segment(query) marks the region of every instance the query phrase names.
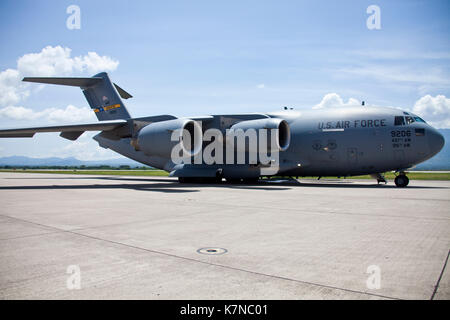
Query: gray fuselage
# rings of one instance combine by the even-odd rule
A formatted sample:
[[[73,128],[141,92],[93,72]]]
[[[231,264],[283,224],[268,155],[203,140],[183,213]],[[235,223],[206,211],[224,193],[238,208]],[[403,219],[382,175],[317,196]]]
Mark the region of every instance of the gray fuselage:
[[[444,139],[440,133],[416,115],[398,109],[357,106],[359,107],[337,108],[302,111],[285,110],[278,112],[262,114],[217,115],[192,119],[202,122],[203,129],[215,128],[224,131],[234,124],[242,121],[269,118],[283,119],[289,124],[291,137],[290,144],[286,151],[280,152],[280,168],[276,175],[297,176],[347,176],[405,170],[432,157],[441,150],[444,144]],[[262,175],[260,169],[254,165],[217,164],[209,165],[204,164],[176,165],[168,158],[153,156],[134,149],[130,146],[130,139],[115,141],[104,138],[100,134],[94,138],[101,145],[142,163],[171,172],[172,176],[214,176],[219,168],[224,177],[257,177]]]

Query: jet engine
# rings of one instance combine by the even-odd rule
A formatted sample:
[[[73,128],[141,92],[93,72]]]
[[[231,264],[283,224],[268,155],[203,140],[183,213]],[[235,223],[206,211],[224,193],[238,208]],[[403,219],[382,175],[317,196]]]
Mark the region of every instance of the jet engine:
[[[152,123],[142,128],[131,142],[136,150],[142,151],[146,154],[154,156],[160,156],[166,158],[170,158],[174,147],[179,144],[185,156],[194,156],[200,152],[202,148],[202,131],[201,127],[196,121],[189,119],[175,119],[166,121]]]
[[[290,144],[291,137],[290,128],[289,124],[285,120],[274,118],[267,118],[263,119],[244,121],[240,122],[233,125],[230,129],[230,134],[239,135],[239,131],[242,135],[243,132],[249,138],[253,129],[256,134],[258,143],[260,138],[265,137],[267,140],[267,145],[268,151],[283,151],[287,150]],[[249,150],[248,141],[247,142],[244,149],[239,143],[236,147],[238,151],[242,151],[246,152]],[[266,135],[262,136],[259,129],[266,129]],[[273,140],[275,142],[275,146],[272,142],[271,136],[274,132],[275,136]],[[275,131],[271,129],[277,129]]]

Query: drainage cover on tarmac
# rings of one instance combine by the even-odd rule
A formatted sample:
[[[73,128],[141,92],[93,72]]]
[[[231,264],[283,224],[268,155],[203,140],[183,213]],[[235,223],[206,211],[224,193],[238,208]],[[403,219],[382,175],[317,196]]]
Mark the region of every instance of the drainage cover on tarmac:
[[[212,255],[219,255],[224,254],[228,252],[227,250],[223,248],[210,247],[206,248],[201,248],[196,251],[201,254]]]

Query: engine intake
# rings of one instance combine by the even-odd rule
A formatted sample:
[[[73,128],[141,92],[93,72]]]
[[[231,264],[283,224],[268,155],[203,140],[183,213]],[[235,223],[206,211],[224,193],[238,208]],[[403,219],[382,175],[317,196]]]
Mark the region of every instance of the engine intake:
[[[230,132],[236,132],[240,129],[245,132],[249,129],[254,129],[258,135],[259,129],[266,129],[268,142],[267,144],[268,148],[271,146],[271,139],[272,129],[276,129],[275,133],[276,135],[274,141],[276,142],[275,149],[269,150],[270,151],[286,151],[290,145],[291,137],[290,127],[288,123],[284,120],[275,118],[266,118],[268,119],[263,119],[244,121],[237,123],[230,128]],[[246,150],[238,150],[241,151],[248,151],[248,146],[246,143]]]
[[[132,140],[132,145],[137,149],[149,155],[170,158],[174,147],[179,143],[185,156],[195,156],[202,150],[202,131],[201,127],[196,121],[189,119],[175,119],[166,121],[152,123],[142,128],[138,133],[136,138]]]

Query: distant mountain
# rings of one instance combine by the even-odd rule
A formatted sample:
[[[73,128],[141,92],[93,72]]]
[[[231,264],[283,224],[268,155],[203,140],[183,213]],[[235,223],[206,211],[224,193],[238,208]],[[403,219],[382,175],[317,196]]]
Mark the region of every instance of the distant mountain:
[[[22,156],[12,156],[0,158],[0,166],[83,166],[96,166],[105,165],[113,167],[118,167],[122,165],[127,165],[131,167],[140,167],[144,165],[130,159],[124,158],[104,160],[95,160],[91,161],[79,160],[73,157],[65,158],[50,157],[48,158],[34,158]]]
[[[81,165],[90,166],[106,165],[114,167],[118,167],[122,165],[127,165],[131,167],[139,167],[144,165],[130,159],[124,158],[105,160],[85,161],[77,159],[73,157],[65,158],[59,158],[55,157],[47,158],[33,158],[22,156],[13,156],[7,157],[0,158],[0,166],[83,166]],[[414,170],[450,170],[450,129],[440,129],[440,131],[444,136],[446,143],[444,147],[439,154],[438,154],[431,159],[415,167]]]

